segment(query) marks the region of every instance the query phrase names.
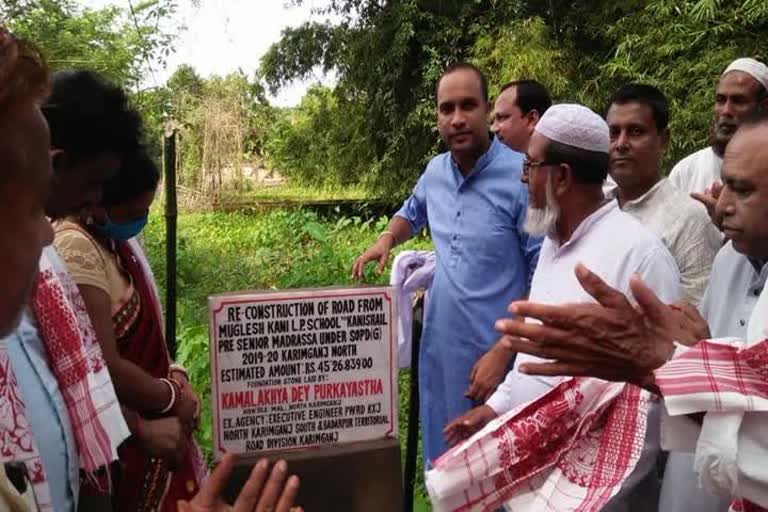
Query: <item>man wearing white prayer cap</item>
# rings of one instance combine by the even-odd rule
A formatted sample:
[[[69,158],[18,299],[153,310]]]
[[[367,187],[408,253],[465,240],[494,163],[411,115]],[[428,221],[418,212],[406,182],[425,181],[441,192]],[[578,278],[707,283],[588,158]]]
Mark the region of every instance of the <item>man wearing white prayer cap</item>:
[[[711,145],[688,156],[676,164],[670,173],[669,177],[673,184],[685,193],[694,194],[694,197],[713,208],[720,188],[722,159],[726,147],[742,120],[758,108],[768,106],[768,66],[761,62],[752,58],[740,58],[735,60],[727,67],[718,80],[715,96],[713,125],[710,139]]]
[[[538,123],[531,138],[523,168],[523,181],[528,184],[528,209],[525,227],[530,234],[545,236],[532,282],[529,300],[549,304],[559,304],[594,301],[580,286],[573,271],[577,263],[584,263],[617,289],[629,292],[630,275],[639,274],[665,302],[676,302],[681,296],[679,272],[674,259],[660,239],[633,217],[620,209],[616,200],[607,200],[601,191],[609,166],[609,127],[601,117],[586,107],[574,104],[561,104],[550,107]],[[637,440],[642,453],[625,479],[617,479],[614,487],[599,493],[605,499],[599,508],[594,501],[578,501],[578,506],[593,510],[623,511],[628,510],[655,511],[658,503],[659,482],[656,472],[656,461],[660,450],[658,409],[647,401],[628,406],[642,424],[642,438]],[[516,371],[520,364],[536,359],[519,353],[513,369],[487,402],[450,423],[444,431],[448,444],[455,444],[475,433],[497,416],[503,416],[524,403],[542,397],[559,384],[560,378],[531,377]],[[539,493],[531,501],[507,503],[516,510],[543,510],[539,507],[545,501],[550,509],[569,510],[578,507],[566,495],[573,497],[583,491],[594,498],[595,493],[586,491],[589,485],[567,490],[558,507],[551,505],[558,500],[546,491],[552,484],[530,482],[530,492]],[[538,457],[552,448],[546,434],[540,442],[531,442],[529,446]],[[620,464],[620,454],[610,464]],[[563,489],[563,481],[554,486]]]
[[[664,447],[691,453],[686,467],[667,465],[659,512],[727,511],[755,512],[768,510],[768,414],[766,361],[768,356],[768,290],[764,286],[768,265],[768,150],[768,112],[761,110],[743,120],[725,152],[723,166],[723,189],[716,207],[724,216],[724,233],[731,239],[717,256],[710,284],[701,313],[707,322],[681,319],[679,308],[661,303],[636,280],[632,286],[633,295],[626,297],[603,285],[583,267],[576,269],[581,283],[601,303],[552,306],[519,301],[511,308],[517,315],[539,319],[544,325],[501,320],[496,328],[506,336],[508,349],[552,359],[545,363],[519,368],[528,374],[589,376],[617,381],[630,379],[662,397],[667,414],[662,424]],[[693,492],[702,486],[723,498],[705,503]],[[668,486],[668,476],[675,470],[686,470],[691,477],[688,484],[679,478]],[[762,271],[751,278],[744,271],[745,267],[762,265]],[[626,300],[630,296],[642,306],[636,309]],[[735,253],[743,255],[741,262],[735,258]]]

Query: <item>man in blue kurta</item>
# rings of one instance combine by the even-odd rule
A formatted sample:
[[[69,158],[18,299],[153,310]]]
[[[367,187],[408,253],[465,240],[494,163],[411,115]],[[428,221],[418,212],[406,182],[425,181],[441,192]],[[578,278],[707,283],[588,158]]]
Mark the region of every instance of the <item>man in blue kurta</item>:
[[[527,204],[527,188],[520,181],[523,157],[489,135],[487,81],[475,66],[461,63],[453,66],[444,73],[437,85],[437,129],[450,151],[432,159],[409,197],[376,242],[354,262],[353,275],[361,278],[366,263],[377,260],[379,272],[383,271],[392,248],[420,231],[429,224],[437,258],[437,263],[424,324],[419,361],[420,416],[425,461],[433,461],[448,449],[441,433],[449,421],[475,406],[471,374],[478,360],[492,348],[498,336],[494,329],[495,321],[506,313],[509,302],[526,296],[542,240],[528,236],[523,229]]]

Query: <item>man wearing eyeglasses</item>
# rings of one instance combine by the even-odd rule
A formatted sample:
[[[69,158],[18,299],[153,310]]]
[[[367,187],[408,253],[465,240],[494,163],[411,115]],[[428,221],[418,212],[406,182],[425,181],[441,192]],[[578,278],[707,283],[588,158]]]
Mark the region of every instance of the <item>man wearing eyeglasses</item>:
[[[661,241],[630,215],[620,210],[616,201],[609,201],[603,196],[602,187],[608,172],[609,129],[602,118],[584,106],[563,104],[552,106],[544,115],[533,132],[523,168],[523,182],[528,184],[529,197],[525,228],[531,236],[545,236],[531,288],[530,300],[550,304],[592,301],[576,280],[573,269],[580,262],[587,264],[608,282],[622,290],[629,290],[630,275],[637,274],[650,281],[650,286],[668,301],[680,299],[679,275],[675,261]],[[516,371],[519,364],[530,361],[530,356],[518,354],[515,367],[485,404],[458,418],[447,426],[444,433],[449,444],[454,444],[476,432],[492,419],[548,392],[560,379],[527,376]],[[658,482],[653,473],[659,449],[657,418],[648,420],[649,432],[641,461],[614,500],[615,507],[604,510],[622,510],[631,493],[638,491],[654,496],[648,503],[654,507],[658,502]]]

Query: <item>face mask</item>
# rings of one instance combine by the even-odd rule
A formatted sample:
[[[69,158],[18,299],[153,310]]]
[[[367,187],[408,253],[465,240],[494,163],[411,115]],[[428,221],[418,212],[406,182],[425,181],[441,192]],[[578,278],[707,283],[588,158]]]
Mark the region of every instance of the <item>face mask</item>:
[[[127,223],[115,223],[107,216],[104,225],[95,224],[93,227],[96,232],[103,236],[111,239],[125,241],[138,235],[146,225],[148,221],[148,214]]]

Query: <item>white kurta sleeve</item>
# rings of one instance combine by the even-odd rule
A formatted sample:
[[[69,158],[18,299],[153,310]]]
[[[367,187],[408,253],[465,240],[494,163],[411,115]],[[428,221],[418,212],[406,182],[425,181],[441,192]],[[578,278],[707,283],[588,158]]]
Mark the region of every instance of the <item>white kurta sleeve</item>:
[[[493,409],[496,413],[498,415],[504,414],[513,408],[512,401],[513,375],[516,370],[512,369],[506,376],[503,382],[498,386],[496,390],[487,401],[486,404]]]

